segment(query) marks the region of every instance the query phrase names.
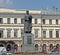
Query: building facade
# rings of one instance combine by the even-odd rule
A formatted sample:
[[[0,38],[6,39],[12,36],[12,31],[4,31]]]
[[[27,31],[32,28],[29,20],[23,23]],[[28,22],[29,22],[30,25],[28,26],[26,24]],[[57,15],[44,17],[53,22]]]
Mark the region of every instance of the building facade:
[[[42,48],[44,52],[45,51],[51,50],[55,47],[57,47],[58,48],[60,44],[60,12],[48,10],[29,10],[29,12],[32,16],[33,17],[32,20],[32,34],[34,34],[35,42],[35,50],[40,51],[41,51],[41,46],[44,47]],[[22,42],[22,36],[24,32],[24,17],[26,13],[26,10],[20,10],[6,9],[1,8],[0,11],[0,46],[6,46],[7,50],[10,51],[14,46],[14,50],[15,48],[17,51],[17,47],[21,52]]]

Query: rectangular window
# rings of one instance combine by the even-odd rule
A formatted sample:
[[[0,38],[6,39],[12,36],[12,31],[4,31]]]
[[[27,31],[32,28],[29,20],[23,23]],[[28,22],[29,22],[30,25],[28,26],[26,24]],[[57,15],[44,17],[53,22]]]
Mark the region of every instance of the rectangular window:
[[[0,18],[0,24],[4,23],[3,22],[3,18]]]
[[[7,23],[10,24],[10,18],[7,18]]]
[[[58,24],[58,19],[56,19],[56,24]]]
[[[35,24],[37,24],[37,19],[35,19]]]
[[[0,38],[4,37],[3,36],[3,30],[0,30]]]
[[[43,38],[46,38],[46,31],[43,31]]]
[[[49,31],[49,37],[52,38],[52,31]]]
[[[7,38],[10,38],[11,34],[11,29],[8,29],[7,32]]]
[[[49,19],[49,23],[51,26],[52,22],[52,19]]]
[[[16,29],[14,29],[14,37],[17,38],[18,34],[18,30]]]
[[[59,31],[56,31],[56,38],[59,38]]]
[[[45,24],[45,19],[43,19],[43,24]]]
[[[21,22],[21,24],[24,24],[24,19],[22,17]]]
[[[27,38],[27,44],[32,44],[32,39],[29,35]]]
[[[35,38],[38,38],[38,29],[35,29]]]
[[[17,24],[17,18],[14,18],[14,24]]]

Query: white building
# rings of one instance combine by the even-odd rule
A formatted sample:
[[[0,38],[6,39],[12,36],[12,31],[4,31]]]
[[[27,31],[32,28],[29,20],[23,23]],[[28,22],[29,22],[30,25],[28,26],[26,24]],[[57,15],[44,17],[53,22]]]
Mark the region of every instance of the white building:
[[[42,43],[45,49],[43,49],[46,51],[49,51],[47,50],[46,49],[50,49],[50,50],[55,46],[57,45],[58,47],[60,44],[60,12],[48,10],[29,10],[29,12],[32,16],[33,17],[32,20],[32,33],[34,34],[35,42],[36,46],[35,44],[36,50],[40,51],[41,49],[40,50],[41,45],[41,41]],[[0,8],[0,46],[6,46],[8,51],[10,49],[11,51],[11,49],[14,44],[20,47],[21,47],[22,43],[22,36],[24,32],[23,28],[24,30],[24,17],[26,13],[26,10],[20,10],[6,9]]]

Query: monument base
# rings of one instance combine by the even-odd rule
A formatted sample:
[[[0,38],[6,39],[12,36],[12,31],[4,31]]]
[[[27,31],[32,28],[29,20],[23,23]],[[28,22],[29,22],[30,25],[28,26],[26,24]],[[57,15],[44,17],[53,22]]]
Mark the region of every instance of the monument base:
[[[23,42],[22,45],[22,50],[21,48],[22,52],[34,52],[35,50],[34,42],[34,38],[33,34],[29,33],[24,33],[22,37]]]

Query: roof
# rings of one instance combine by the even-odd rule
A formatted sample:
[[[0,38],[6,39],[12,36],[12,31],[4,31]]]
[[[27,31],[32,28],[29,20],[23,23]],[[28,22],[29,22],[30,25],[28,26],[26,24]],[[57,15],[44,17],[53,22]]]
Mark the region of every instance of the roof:
[[[47,9],[43,10],[29,10],[29,13],[32,14],[60,14],[60,12],[58,11],[50,10]],[[0,8],[0,13],[26,13],[26,10],[20,10],[10,9],[4,8]]]

